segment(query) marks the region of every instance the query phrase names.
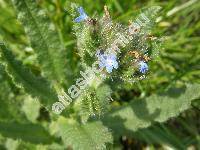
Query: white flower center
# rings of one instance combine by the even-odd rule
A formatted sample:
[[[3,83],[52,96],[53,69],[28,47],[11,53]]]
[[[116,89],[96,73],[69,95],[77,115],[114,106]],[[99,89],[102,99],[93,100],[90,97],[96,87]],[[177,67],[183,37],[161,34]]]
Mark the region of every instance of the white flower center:
[[[111,59],[107,59],[107,61],[106,61],[108,65],[113,65],[113,60]]]

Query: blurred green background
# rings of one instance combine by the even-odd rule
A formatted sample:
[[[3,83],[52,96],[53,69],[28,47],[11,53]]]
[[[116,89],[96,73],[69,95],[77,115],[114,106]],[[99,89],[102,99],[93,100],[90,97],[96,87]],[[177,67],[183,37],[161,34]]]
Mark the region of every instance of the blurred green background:
[[[162,6],[162,10],[159,16],[159,21],[153,32],[158,36],[163,38],[163,45],[161,46],[158,58],[152,62],[150,76],[146,80],[136,83],[132,89],[128,87],[122,91],[114,93],[114,98],[119,100],[112,103],[117,106],[121,103],[127,103],[132,97],[143,98],[155,93],[163,92],[171,87],[174,87],[186,83],[200,83],[200,1],[196,0],[159,0],[108,0],[110,1],[97,0],[38,0],[41,6],[48,11],[48,14],[60,30],[63,35],[66,48],[69,52],[69,57],[71,60],[70,66],[73,71],[72,73],[74,77],[78,76],[79,68],[77,67],[79,63],[79,56],[77,55],[76,44],[76,39],[72,32],[72,19],[67,11],[69,7],[70,2],[75,2],[83,6],[85,10],[88,14],[93,15],[94,13],[103,14],[103,6],[107,5],[110,11],[113,20],[127,24],[129,20],[133,20],[138,14],[142,8],[154,5]],[[134,134],[134,138],[129,139],[124,135],[116,142],[114,147],[117,149],[143,149],[147,148],[152,150],[157,149],[170,149],[169,147],[176,149],[200,149],[200,101],[196,100],[190,109],[180,115],[179,117],[171,119],[163,124],[156,124],[147,129],[142,129]],[[21,24],[16,19],[16,14],[10,1],[8,0],[0,0],[0,40],[4,40],[14,51],[17,57],[22,60],[24,64],[31,68],[35,74],[39,74],[40,72],[33,50],[30,47]],[[15,149],[15,147],[18,143],[13,140],[4,138],[0,136],[0,145],[5,145],[0,150],[6,147],[9,149]],[[1,92],[5,86],[2,80],[4,75],[1,71],[0,78],[1,95],[6,94]],[[10,103],[12,105],[18,105],[17,101],[18,97],[14,97]],[[17,94],[19,90],[10,82],[9,84]],[[10,118],[15,117],[20,113],[21,106],[19,104],[19,110],[15,110],[17,115]],[[41,111],[40,117],[45,117],[45,113]],[[0,111],[3,111],[3,106],[1,103]]]

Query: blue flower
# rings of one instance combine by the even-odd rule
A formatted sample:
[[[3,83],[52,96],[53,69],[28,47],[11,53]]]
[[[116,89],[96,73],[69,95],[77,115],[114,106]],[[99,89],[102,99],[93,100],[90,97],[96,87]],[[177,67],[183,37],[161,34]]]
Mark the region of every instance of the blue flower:
[[[116,55],[114,54],[106,54],[102,52],[98,51],[97,51],[96,55],[98,58],[99,62],[99,66],[100,68],[104,68],[105,67],[107,72],[110,73],[112,72],[113,68],[117,69],[118,68],[118,64]]]
[[[139,71],[144,74],[145,73],[148,71],[148,67],[147,63],[143,62],[145,61],[140,61],[139,64]]]
[[[77,9],[80,15],[79,17],[75,18],[74,22],[78,23],[83,21],[87,19],[88,17],[83,8],[84,7],[80,7]]]

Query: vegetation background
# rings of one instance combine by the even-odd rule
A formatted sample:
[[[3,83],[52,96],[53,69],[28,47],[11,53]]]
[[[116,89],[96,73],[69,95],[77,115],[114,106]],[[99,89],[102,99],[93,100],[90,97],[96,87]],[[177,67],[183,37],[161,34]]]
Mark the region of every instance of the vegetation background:
[[[64,38],[64,43],[71,61],[70,65],[74,79],[78,76],[78,71],[79,57],[76,50],[76,39],[72,31],[72,19],[67,11],[70,2],[75,2],[84,7],[85,11],[89,14],[97,13],[102,15],[104,5],[107,5],[114,21],[118,21],[127,24],[129,20],[137,16],[142,8],[157,5],[162,7],[162,11],[159,15],[161,18],[154,30],[155,35],[161,36],[165,39],[157,61],[154,61],[150,68],[151,74],[147,79],[137,83],[133,87],[128,87],[123,90],[117,91],[113,94],[114,100],[111,105],[116,106],[121,105],[125,105],[130,102],[133,98],[138,99],[143,99],[156,93],[163,93],[170,89],[187,83],[194,84],[200,84],[200,1],[196,0],[170,0],[166,1],[158,0],[110,0],[108,1],[98,0],[38,0],[41,7],[47,10],[48,14],[56,25],[61,31]],[[39,142],[44,140],[43,136],[46,132],[41,131],[41,134],[35,135],[37,127],[30,126],[30,128],[25,127],[18,128],[17,123],[12,126],[12,124],[4,124],[2,120],[16,121],[23,122],[25,118],[34,123],[43,124],[43,126],[47,125],[49,114],[44,108],[32,101],[30,97],[23,93],[19,88],[15,86],[4,71],[3,66],[0,66],[0,129],[0,150],[7,149],[11,150],[18,149],[66,149],[58,144],[54,144],[47,146]],[[147,148],[152,150],[157,149],[193,149],[200,150],[200,101],[198,99],[192,102],[190,109],[181,113],[178,117],[172,118],[164,123],[155,123],[151,126],[145,129],[141,129],[134,133],[131,138],[126,136],[126,134],[121,134],[120,138],[116,139],[113,146],[107,149],[143,149]],[[36,59],[35,55],[30,47],[22,26],[16,19],[16,13],[10,0],[0,0],[0,39],[5,41],[13,51],[18,58],[37,75],[40,71]],[[180,91],[172,90],[176,94]],[[190,94],[198,94],[199,91]],[[32,140],[34,143],[27,143]]]

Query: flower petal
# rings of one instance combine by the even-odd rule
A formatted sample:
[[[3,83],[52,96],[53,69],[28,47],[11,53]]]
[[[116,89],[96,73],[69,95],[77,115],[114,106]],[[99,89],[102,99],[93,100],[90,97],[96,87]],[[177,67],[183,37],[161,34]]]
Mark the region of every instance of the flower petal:
[[[86,13],[84,11],[83,7],[80,7],[77,9],[80,15],[80,16],[75,19],[74,22],[78,23],[87,19],[88,17]]]
[[[113,66],[116,70],[118,67],[118,62],[116,60],[113,64]]]
[[[115,54],[111,54],[109,55],[110,59],[114,60],[118,59],[117,58]]]
[[[80,14],[81,15],[85,14],[83,7],[79,7],[78,10],[78,11]]]
[[[148,67],[147,63],[146,63],[142,61],[140,61],[139,66],[139,71],[144,74],[145,73],[148,71]]]
[[[113,68],[113,66],[106,66],[106,71],[109,73],[111,73]]]
[[[78,17],[73,21],[78,23],[84,20],[84,17],[82,16],[80,16]]]
[[[99,64],[99,66],[101,69],[105,67],[105,63],[104,63],[100,61]]]

